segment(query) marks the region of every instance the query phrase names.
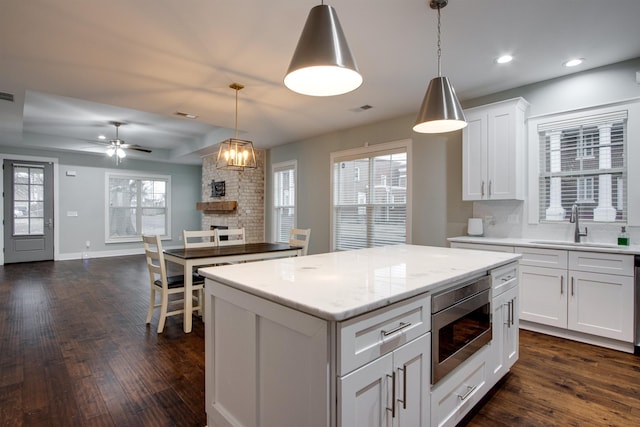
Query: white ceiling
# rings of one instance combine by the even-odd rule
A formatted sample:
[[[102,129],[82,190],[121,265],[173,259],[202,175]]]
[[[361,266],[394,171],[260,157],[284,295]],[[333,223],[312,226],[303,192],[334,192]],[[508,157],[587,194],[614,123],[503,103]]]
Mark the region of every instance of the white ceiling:
[[[113,139],[115,132],[109,121],[127,122],[120,130],[121,140],[153,149],[153,154],[133,153],[136,157],[183,163],[200,163],[200,155],[213,152],[217,144],[233,134],[235,115],[235,92],[227,86],[234,81],[246,86],[239,94],[239,126],[242,139],[251,139],[257,147],[266,148],[337,130],[417,112],[429,80],[437,74],[436,51],[436,12],[428,7],[428,0],[332,0],[365,83],[352,93],[330,98],[314,98],[291,92],[281,83],[310,8],[320,2],[283,0],[135,0],[86,1],[70,0],[3,0],[0,34],[0,91],[15,94],[15,102],[0,101],[0,144],[26,147],[103,153],[103,148],[95,143],[100,132]],[[468,99],[640,56],[640,0],[452,0],[442,11],[443,74],[451,80],[461,100]],[[569,70],[560,65],[570,57],[586,57],[584,65]],[[515,56],[513,63],[499,67],[493,60],[505,52]],[[197,121],[176,117],[176,111],[198,114]],[[374,107],[366,111],[358,109],[366,104]]]

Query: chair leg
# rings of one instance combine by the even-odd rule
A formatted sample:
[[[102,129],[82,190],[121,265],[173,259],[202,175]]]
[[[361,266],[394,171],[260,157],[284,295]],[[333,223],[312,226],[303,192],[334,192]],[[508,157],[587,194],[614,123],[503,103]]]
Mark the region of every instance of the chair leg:
[[[160,333],[163,331],[164,326],[167,315],[168,303],[168,294],[163,292],[161,295],[160,317],[159,319],[158,328],[157,332]]]
[[[155,303],[155,289],[151,287],[150,294],[150,302],[147,316],[146,320],[146,324],[149,324],[151,320]]]

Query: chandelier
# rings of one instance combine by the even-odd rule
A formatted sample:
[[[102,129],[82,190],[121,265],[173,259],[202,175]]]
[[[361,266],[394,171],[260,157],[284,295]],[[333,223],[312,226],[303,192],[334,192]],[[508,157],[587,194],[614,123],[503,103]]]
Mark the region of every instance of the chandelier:
[[[220,143],[219,150],[216,161],[216,168],[222,170],[242,171],[246,168],[252,169],[257,167],[254,149],[252,141],[238,139],[238,91],[244,88],[243,84],[233,83],[229,87],[236,91],[235,124],[235,138],[230,138]]]

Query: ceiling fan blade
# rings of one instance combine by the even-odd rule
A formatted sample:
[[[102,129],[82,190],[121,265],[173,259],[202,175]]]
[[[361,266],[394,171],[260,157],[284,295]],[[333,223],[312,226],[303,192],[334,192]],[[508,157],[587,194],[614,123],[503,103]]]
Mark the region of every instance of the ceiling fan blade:
[[[122,144],[121,147],[126,149],[138,151],[143,152],[150,153],[153,151],[152,150],[136,145],[126,144]]]

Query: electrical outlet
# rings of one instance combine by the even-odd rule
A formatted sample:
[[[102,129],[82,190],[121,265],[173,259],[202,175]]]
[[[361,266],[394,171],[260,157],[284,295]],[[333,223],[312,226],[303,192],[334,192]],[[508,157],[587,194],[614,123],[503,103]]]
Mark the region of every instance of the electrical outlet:
[[[90,248],[91,243],[88,239],[86,242],[86,247],[87,249]]]

